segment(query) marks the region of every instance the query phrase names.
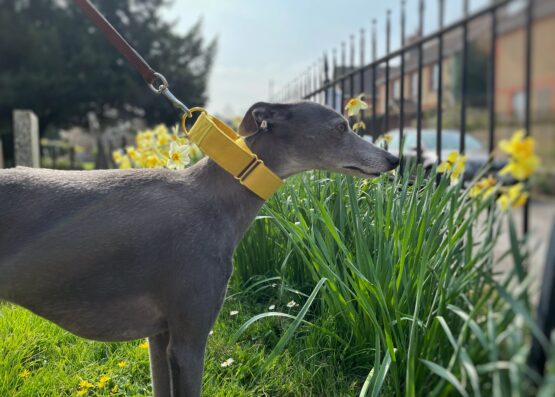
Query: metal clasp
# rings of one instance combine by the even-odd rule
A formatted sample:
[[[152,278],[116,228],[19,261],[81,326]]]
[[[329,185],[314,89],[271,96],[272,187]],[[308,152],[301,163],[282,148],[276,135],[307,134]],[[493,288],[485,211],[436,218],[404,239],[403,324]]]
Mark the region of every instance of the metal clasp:
[[[163,95],[174,107],[180,110],[185,114],[190,114],[189,108],[173,95],[169,89],[169,84],[166,78],[161,74],[156,72],[154,75],[156,78],[153,82],[149,84],[149,88],[155,93],[159,95]],[[158,80],[162,83],[157,87],[153,84]]]

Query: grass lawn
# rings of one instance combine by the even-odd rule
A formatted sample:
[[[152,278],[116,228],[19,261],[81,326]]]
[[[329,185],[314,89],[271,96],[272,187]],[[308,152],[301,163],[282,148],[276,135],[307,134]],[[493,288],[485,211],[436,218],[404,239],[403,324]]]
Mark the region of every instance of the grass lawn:
[[[34,397],[39,396],[77,396],[80,390],[86,390],[85,396],[151,396],[148,354],[143,340],[124,343],[105,343],[89,341],[75,336],[22,308],[5,304],[0,307],[0,396]],[[255,302],[252,296],[228,299],[209,340],[205,366],[203,396],[328,396],[355,395],[360,388],[361,382],[349,381],[343,374],[339,373],[332,353],[313,355],[305,351],[292,355],[288,351],[296,351],[294,344],[266,370],[261,369],[265,359],[277,341],[281,327],[278,319],[259,322],[253,326],[237,345],[229,343],[229,339],[248,318],[267,309],[269,304],[275,304],[278,310],[295,314],[299,308],[288,309],[285,302]],[[221,367],[222,362],[232,357],[236,361],[228,367]],[[88,387],[79,386],[82,381],[89,382]],[[103,384],[101,380],[103,376],[110,378]],[[237,315],[230,315],[230,311],[240,311]]]

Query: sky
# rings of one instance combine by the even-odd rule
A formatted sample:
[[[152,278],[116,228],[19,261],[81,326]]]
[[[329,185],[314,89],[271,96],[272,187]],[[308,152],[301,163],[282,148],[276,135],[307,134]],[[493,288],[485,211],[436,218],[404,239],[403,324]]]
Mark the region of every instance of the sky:
[[[348,41],[351,34],[355,34],[357,46],[361,27],[367,32],[365,59],[369,60],[369,31],[372,19],[377,19],[378,43],[378,56],[385,51],[385,25],[387,9],[392,9],[392,50],[400,46],[400,0],[195,0],[174,0],[174,4],[161,12],[164,18],[176,22],[176,31],[185,32],[201,17],[204,36],[207,40],[216,37],[218,41],[218,49],[208,88],[209,101],[206,106],[211,112],[229,117],[240,116],[255,102],[268,100],[270,80],[274,82],[275,91],[305,71],[327,52],[340,47],[342,41]],[[438,0],[426,0],[424,33],[434,31],[438,25]],[[445,0],[446,24],[462,16],[464,0]],[[407,34],[415,32],[418,19],[418,0],[407,0]],[[471,12],[484,6],[489,0],[469,0],[469,7]]]

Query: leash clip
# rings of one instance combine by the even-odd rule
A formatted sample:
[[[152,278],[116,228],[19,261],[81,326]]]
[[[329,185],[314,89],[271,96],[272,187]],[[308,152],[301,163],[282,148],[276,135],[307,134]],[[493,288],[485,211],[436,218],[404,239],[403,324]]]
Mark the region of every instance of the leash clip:
[[[149,84],[149,88],[155,93],[159,95],[163,95],[174,107],[182,111],[185,114],[189,116],[190,112],[189,108],[173,95],[169,89],[169,84],[166,78],[161,74],[157,72],[154,73],[155,79]],[[159,79],[161,84],[157,87],[153,84]]]

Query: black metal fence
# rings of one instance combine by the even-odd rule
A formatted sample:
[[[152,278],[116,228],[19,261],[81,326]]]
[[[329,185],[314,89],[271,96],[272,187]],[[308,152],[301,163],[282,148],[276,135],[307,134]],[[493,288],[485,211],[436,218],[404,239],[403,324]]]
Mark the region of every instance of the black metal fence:
[[[474,22],[488,20],[490,50],[487,58],[485,97],[483,106],[487,111],[487,148],[491,154],[496,144],[496,50],[499,28],[499,15],[506,16],[506,7],[521,2],[523,9],[513,17],[519,19],[524,36],[524,56],[513,60],[523,63],[524,99],[524,116],[521,125],[528,134],[532,134],[531,113],[532,29],[533,17],[543,11],[535,9],[537,5],[547,6],[552,0],[512,0],[496,1],[473,13],[469,14],[469,0],[463,0],[464,14],[462,18],[449,24],[445,25],[445,0],[438,0],[438,30],[424,36],[425,0],[419,0],[417,33],[411,37],[406,37],[406,3],[402,0],[400,4],[399,23],[402,46],[397,50],[391,51],[391,32],[392,18],[391,11],[387,12],[385,27],[385,55],[377,58],[378,42],[377,22],[373,20],[369,36],[363,29],[360,33],[357,46],[355,34],[350,36],[348,55],[346,42],[342,42],[339,53],[334,49],[330,57],[327,53],[304,73],[285,86],[270,99],[277,101],[286,101],[306,99],[326,104],[341,113],[348,98],[363,93],[370,106],[364,117],[373,134],[387,132],[393,126],[397,127],[401,143],[409,115],[416,128],[416,156],[419,161],[422,151],[423,95],[424,70],[432,60],[434,76],[427,78],[432,80],[435,87],[435,109],[427,109],[435,114],[436,143],[437,159],[441,162],[443,115],[445,110],[444,99],[444,60],[454,45],[458,47],[460,70],[457,77],[458,114],[460,133],[459,152],[465,153],[469,91],[470,28]],[[527,233],[529,224],[529,209],[527,204],[524,210],[523,230]],[[407,100],[407,76],[410,69],[411,101]],[[366,62],[366,38],[369,38],[370,62]],[[393,72],[395,76],[394,85],[390,86]],[[394,107],[396,115],[390,114]]]

